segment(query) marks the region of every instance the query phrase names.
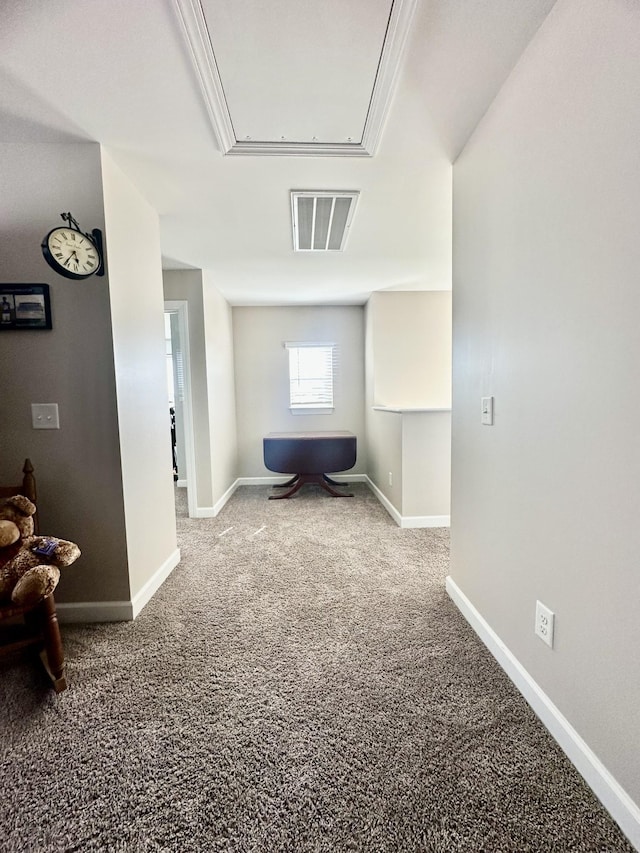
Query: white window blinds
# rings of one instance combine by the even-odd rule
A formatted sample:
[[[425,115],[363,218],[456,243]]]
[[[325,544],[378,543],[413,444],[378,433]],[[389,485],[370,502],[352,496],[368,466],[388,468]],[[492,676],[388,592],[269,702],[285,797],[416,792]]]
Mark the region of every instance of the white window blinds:
[[[291,409],[310,408],[333,408],[333,387],[334,355],[335,345],[331,343],[304,343],[296,342],[284,344],[288,351],[289,362],[290,404]]]

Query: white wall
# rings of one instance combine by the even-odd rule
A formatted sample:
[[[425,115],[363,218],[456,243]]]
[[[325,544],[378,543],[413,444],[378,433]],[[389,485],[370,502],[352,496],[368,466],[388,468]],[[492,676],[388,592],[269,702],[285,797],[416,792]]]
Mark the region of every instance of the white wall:
[[[454,384],[452,534],[452,577],[456,584],[635,802],[640,804],[640,621],[639,617],[640,485],[639,281],[640,259],[640,6],[627,0],[559,0],[454,167]],[[556,612],[556,645],[552,651],[532,633],[536,598]],[[495,427],[480,426],[480,396],[495,395]]]
[[[213,507],[237,479],[237,440],[232,314],[231,307],[215,287],[213,274],[203,270],[203,303],[206,337],[205,341],[211,450]]]
[[[402,497],[401,512],[404,517],[427,517],[431,518],[446,517],[450,516],[451,476],[451,413],[447,411],[441,412],[418,412],[401,415],[402,421],[402,440],[404,472],[402,482]],[[386,413],[377,413],[384,417],[391,417]]]
[[[373,399],[376,404],[409,407],[422,406],[451,407],[451,292],[391,292],[375,292],[369,300],[372,313],[372,332],[375,343],[373,374]]]
[[[364,316],[362,307],[356,306],[316,307],[233,307],[233,314],[239,465],[239,477],[275,476],[263,464],[263,437],[271,431],[349,430],[358,436],[357,460],[353,473],[366,473],[366,453],[364,437]],[[292,414],[289,408],[289,381],[287,352],[283,345],[285,341],[310,341],[333,342],[337,343],[337,367],[334,379],[334,413],[317,415]]]
[[[41,531],[78,542],[83,556],[64,572],[55,595],[59,601],[104,601],[129,599],[129,585],[111,323],[109,275],[78,281],[67,280],[51,270],[44,260],[39,246],[47,231],[62,224],[59,213],[70,210],[85,231],[105,227],[102,191],[100,148],[94,144],[0,144],[0,281],[19,283],[49,283],[53,324],[52,331],[3,331],[0,335],[0,359],[3,365],[2,402],[0,408],[0,482],[17,482],[25,456],[33,460],[38,484]],[[60,430],[32,430],[30,407],[31,402],[58,402],[60,417]]]
[[[115,360],[117,404],[130,584],[133,598],[177,550],[169,417],[167,396],[161,256],[158,216],[114,163],[108,153],[102,150],[102,167],[105,217],[105,234],[108,258],[113,345]]]
[[[397,511],[401,516],[403,507],[403,482],[404,462],[403,439],[403,417],[401,413],[372,411],[368,409],[367,416],[367,430],[368,476],[371,481]],[[391,482],[388,481],[391,473]]]

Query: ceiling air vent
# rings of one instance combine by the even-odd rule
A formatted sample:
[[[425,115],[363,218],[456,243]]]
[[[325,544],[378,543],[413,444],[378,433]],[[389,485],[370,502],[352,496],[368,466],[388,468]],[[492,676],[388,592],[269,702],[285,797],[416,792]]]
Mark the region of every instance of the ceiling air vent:
[[[292,191],[291,196],[294,251],[342,251],[353,215],[359,192],[355,191],[330,192],[326,191]]]

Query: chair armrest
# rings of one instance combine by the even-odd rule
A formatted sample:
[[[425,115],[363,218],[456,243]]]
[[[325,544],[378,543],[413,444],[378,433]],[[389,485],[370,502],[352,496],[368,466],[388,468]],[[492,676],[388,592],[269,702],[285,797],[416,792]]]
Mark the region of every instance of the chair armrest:
[[[29,569],[20,579],[13,590],[11,598],[13,603],[21,607],[27,607],[34,606],[54,591],[59,581],[60,571],[56,566],[48,565],[39,565]]]

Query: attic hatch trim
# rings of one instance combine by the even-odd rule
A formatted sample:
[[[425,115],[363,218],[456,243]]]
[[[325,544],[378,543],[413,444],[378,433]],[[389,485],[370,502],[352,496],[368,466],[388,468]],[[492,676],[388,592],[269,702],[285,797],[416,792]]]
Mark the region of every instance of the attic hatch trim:
[[[359,196],[359,191],[329,191],[291,190],[291,206],[293,241],[293,252],[311,253],[328,252],[340,252],[344,250],[349,231]],[[307,221],[301,222],[299,200],[312,199],[311,214]],[[326,200],[332,201],[326,224],[320,221],[320,212],[318,208],[318,200]],[[336,217],[336,201],[347,198],[350,202],[345,216],[340,214]],[[318,241],[319,233],[321,245],[316,245]]]
[[[373,157],[376,153],[397,82],[411,24],[418,0],[393,0],[361,142],[275,142],[237,139],[200,0],[172,0],[194,66],[207,112],[222,155],[281,156],[313,156]]]

